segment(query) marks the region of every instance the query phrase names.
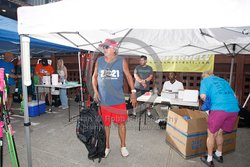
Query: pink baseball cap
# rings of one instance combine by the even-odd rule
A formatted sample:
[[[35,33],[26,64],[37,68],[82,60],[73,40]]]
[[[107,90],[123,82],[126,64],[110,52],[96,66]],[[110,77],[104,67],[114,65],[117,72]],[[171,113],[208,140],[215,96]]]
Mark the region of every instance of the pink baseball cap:
[[[102,43],[98,46],[102,47],[105,46],[109,46],[114,48],[118,46],[118,43],[115,41],[111,39],[106,39],[105,42]]]

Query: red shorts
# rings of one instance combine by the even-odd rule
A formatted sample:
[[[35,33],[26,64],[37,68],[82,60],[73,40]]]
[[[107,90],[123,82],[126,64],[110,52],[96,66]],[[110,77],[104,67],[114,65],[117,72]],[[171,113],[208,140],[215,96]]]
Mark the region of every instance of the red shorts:
[[[224,131],[229,132],[231,132],[233,129],[237,120],[238,116],[238,112],[227,112],[220,110],[214,110],[209,112],[208,121],[208,129],[209,129],[211,133],[215,133],[221,129]]]
[[[99,110],[99,114],[101,115],[104,125],[105,126],[110,126],[111,124],[111,120],[113,120],[115,124],[120,124],[124,122],[128,119],[128,116],[126,107],[126,103],[122,103],[124,104],[120,104],[112,106],[108,106],[102,105],[100,106],[101,112]]]

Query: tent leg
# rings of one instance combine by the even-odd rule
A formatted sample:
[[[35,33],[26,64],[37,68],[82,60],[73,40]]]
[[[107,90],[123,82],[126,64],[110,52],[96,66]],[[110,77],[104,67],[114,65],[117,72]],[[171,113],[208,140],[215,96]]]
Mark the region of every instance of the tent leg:
[[[84,106],[83,95],[82,84],[82,80],[81,65],[81,60],[80,55],[81,57],[81,52],[78,52],[78,58],[79,72],[79,78],[81,86],[80,89],[80,93],[81,97],[80,95],[81,99],[81,110]]]
[[[22,76],[22,82],[23,92],[24,110],[24,123],[26,139],[27,155],[27,157],[28,167],[32,167],[32,159],[31,151],[30,132],[30,127],[31,123],[29,122],[28,107],[28,99],[27,86],[31,84],[30,71],[30,39],[27,37],[23,35],[20,36],[21,50],[21,58]]]

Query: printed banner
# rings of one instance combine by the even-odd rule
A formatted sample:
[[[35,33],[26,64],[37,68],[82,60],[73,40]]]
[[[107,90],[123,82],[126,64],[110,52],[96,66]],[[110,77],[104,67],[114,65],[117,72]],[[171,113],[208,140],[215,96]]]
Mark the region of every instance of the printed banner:
[[[155,58],[149,57],[148,58],[147,64],[151,66],[153,69],[153,71],[160,71],[165,72],[169,71],[180,72],[202,72],[208,70],[212,70],[213,72],[214,66],[214,54],[209,54],[205,55],[201,55],[185,56],[159,56],[159,58]]]

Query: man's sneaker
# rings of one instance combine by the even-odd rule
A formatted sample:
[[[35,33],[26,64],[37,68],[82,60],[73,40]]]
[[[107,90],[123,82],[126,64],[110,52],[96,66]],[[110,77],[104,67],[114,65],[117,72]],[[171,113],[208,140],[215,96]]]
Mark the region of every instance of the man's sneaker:
[[[130,115],[129,117],[133,119],[136,119],[136,115]]]
[[[9,115],[14,115],[14,113],[13,109],[9,109]]]
[[[147,115],[150,119],[154,119],[155,117],[151,114],[147,114]]]
[[[106,148],[105,151],[105,158],[107,158],[107,157],[111,151],[111,149],[110,148]]]
[[[136,113],[133,113],[129,115],[130,118],[135,119],[136,117]]]
[[[214,165],[213,161],[208,162],[207,160],[207,156],[203,156],[199,159],[201,159],[201,161],[209,167],[214,167]]]
[[[160,123],[158,122],[165,121],[167,120],[165,119],[158,119],[154,122],[158,124]]]
[[[121,147],[121,154],[123,157],[127,157],[129,154],[129,153],[126,147]]]
[[[213,157],[217,162],[222,163],[223,163],[223,156],[218,156],[215,154],[213,154]]]

